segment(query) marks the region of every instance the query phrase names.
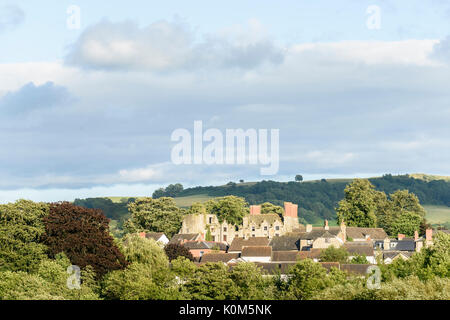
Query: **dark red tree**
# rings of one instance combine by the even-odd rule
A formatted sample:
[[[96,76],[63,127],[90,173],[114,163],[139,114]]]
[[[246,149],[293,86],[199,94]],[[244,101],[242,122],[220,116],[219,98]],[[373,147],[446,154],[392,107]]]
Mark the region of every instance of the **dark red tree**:
[[[192,261],[194,260],[194,258],[190,251],[187,248],[180,244],[174,243],[168,243],[164,248],[165,252],[169,259],[169,261],[171,261],[179,257],[179,256],[183,256]]]
[[[92,209],[76,206],[68,202],[50,204],[50,214],[43,219],[45,225],[46,233],[44,234],[43,241],[49,248],[49,256],[52,257],[59,253],[64,252],[73,264],[83,268],[88,265],[92,266],[98,277],[99,277],[112,270],[122,269],[126,267],[127,263],[123,255],[115,244],[113,239],[109,232],[109,219],[105,217],[101,210],[97,209]]]

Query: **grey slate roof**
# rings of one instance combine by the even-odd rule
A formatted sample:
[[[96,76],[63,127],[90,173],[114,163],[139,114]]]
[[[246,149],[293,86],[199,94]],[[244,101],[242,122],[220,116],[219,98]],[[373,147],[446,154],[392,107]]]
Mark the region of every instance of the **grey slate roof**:
[[[315,227],[313,228],[312,228],[311,232],[303,232],[299,233],[299,239],[304,240],[315,240],[322,237],[327,238],[332,238],[336,237],[339,233],[340,231],[340,227],[330,227],[329,230],[326,230],[322,227]]]
[[[366,275],[367,273],[367,269],[372,265],[370,264],[341,264],[340,267],[341,270],[352,274]]]
[[[288,262],[294,262],[300,259],[300,252],[298,251],[273,251],[271,260],[274,262],[283,262],[281,261]]]
[[[397,242],[396,246],[391,250],[400,251],[415,251],[415,242],[416,241],[407,239],[408,240],[403,240],[397,241]],[[391,243],[393,242],[392,240]]]
[[[285,235],[277,237],[276,237],[271,240],[269,245],[271,246],[273,251],[281,251],[296,250],[298,251],[300,247],[300,240],[298,235]]]

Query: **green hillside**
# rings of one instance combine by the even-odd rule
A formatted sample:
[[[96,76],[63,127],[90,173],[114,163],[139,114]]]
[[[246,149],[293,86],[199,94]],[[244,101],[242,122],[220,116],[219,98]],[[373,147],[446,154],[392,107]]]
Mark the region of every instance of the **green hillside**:
[[[444,206],[425,205],[423,206],[427,212],[426,216],[426,220],[433,225],[444,225],[450,228],[450,207]]]

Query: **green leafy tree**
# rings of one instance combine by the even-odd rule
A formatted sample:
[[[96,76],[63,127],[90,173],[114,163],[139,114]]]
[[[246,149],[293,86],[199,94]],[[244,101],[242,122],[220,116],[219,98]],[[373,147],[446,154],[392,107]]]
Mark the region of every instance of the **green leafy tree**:
[[[283,219],[284,210],[281,206],[275,205],[269,202],[266,202],[261,205],[261,214],[266,214],[275,213],[279,215],[281,219],[282,217]]]
[[[205,205],[199,202],[194,202],[196,203],[193,203],[189,209],[188,208],[187,214],[204,214],[206,213],[206,209]]]
[[[236,299],[243,300],[254,300],[273,299],[273,295],[274,289],[273,282],[268,279],[263,277],[263,273],[260,267],[253,263],[242,262],[237,264],[231,271],[230,276],[236,287],[237,292]]]
[[[173,198],[163,197],[158,199],[146,198],[137,198],[135,202],[128,205],[131,216],[129,220],[124,225],[125,232],[132,233],[145,231],[148,232],[164,232],[169,238],[178,232],[181,227],[182,220],[184,215],[184,210],[179,208],[176,204]]]
[[[356,179],[344,189],[345,195],[344,199],[340,201],[337,210],[338,223],[345,221],[347,226],[366,227],[377,227],[377,219],[376,215],[377,209],[377,200],[381,197],[368,180],[364,179]]]
[[[295,177],[295,181],[298,182],[302,182],[303,180],[303,176],[301,175],[296,175]]]
[[[347,250],[346,249],[341,247],[339,248],[335,248],[334,246],[330,246],[321,252],[320,257],[320,261],[323,262],[334,262],[347,263],[349,258],[349,254]]]
[[[317,263],[310,259],[304,259],[296,263],[289,271],[289,277],[287,283],[286,293],[289,297],[294,299],[305,300],[309,299],[314,295],[327,288],[336,285],[337,278],[341,282],[343,278],[341,271],[334,270],[331,276],[327,274],[327,270]]]
[[[207,263],[198,267],[192,277],[188,279],[184,285],[184,287],[189,294],[191,299],[196,300],[228,300],[235,299],[238,294],[238,290],[232,279],[229,276],[227,268],[223,263]]]
[[[31,271],[36,269],[42,259],[46,259],[46,246],[41,243],[42,238],[45,231],[45,227],[42,219],[49,213],[49,208],[47,204],[23,200],[20,200],[14,203],[0,205],[0,271],[4,270],[15,271]]]
[[[356,254],[350,261],[351,264],[369,264],[369,263],[365,255],[362,255]]]
[[[227,221],[229,223],[237,225],[241,224],[242,220],[245,215],[249,214],[249,210],[247,202],[242,198],[234,196],[224,196],[226,197],[221,197],[210,200],[205,204],[208,213],[215,214],[218,218],[219,222]]]

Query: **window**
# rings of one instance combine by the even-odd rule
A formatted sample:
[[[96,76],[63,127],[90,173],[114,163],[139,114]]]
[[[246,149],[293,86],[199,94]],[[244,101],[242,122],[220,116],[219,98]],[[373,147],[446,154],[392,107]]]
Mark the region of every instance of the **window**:
[[[255,227],[253,225],[252,229],[253,233],[255,231]]]
[[[277,237],[279,237],[279,234],[277,233],[274,235]]]
[[[204,251],[200,251],[200,257],[202,257],[204,253]]]
[[[212,236],[212,241],[215,241],[215,236]]]
[[[212,217],[209,217],[209,224],[212,224]]]
[[[225,232],[227,232],[227,227],[224,227],[223,230]]]
[[[264,226],[264,231],[267,231],[268,229],[268,227],[266,226]]]
[[[255,234],[252,234],[252,237],[255,237]]]
[[[275,228],[277,231],[281,229],[279,228],[281,227],[277,226]]]
[[[235,231],[239,231],[239,226],[235,226]]]
[[[330,239],[328,238],[326,238],[325,241],[325,243],[330,243]]]
[[[223,237],[223,241],[227,241],[227,236],[225,234]]]

